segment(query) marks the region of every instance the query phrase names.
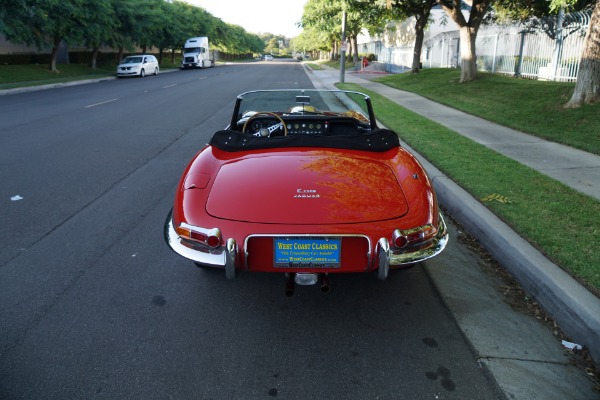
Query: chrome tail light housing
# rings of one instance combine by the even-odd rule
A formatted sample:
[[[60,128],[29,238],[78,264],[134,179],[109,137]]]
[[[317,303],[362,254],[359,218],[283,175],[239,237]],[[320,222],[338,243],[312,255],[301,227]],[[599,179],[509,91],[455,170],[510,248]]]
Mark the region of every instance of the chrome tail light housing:
[[[175,228],[176,233],[183,239],[202,244],[213,249],[219,247],[222,243],[222,235],[219,228],[210,228],[210,229],[198,227],[185,223],[180,223],[178,227]]]

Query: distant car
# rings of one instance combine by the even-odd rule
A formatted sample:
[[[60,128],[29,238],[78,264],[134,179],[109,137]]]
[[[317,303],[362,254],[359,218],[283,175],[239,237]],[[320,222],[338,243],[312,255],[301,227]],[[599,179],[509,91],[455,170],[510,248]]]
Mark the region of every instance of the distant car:
[[[148,74],[158,75],[159,71],[159,66],[158,61],[154,55],[145,55],[136,55],[125,57],[117,67],[117,77],[132,76],[137,76],[144,77]]]
[[[172,210],[167,217],[164,230],[167,243],[178,254],[195,262],[198,267],[222,269],[230,280],[241,271],[278,273],[287,277],[286,294],[292,296],[295,284],[315,284],[320,281],[322,291],[329,291],[329,275],[340,273],[373,273],[380,279],[385,279],[390,269],[406,268],[441,253],[448,240],[448,234],[431,181],[415,157],[402,147],[395,132],[378,127],[369,96],[358,92],[301,90],[246,91],[238,96],[228,128],[216,132],[209,143],[191,161],[181,176]]]
[[[264,58],[265,61],[273,61],[273,56],[271,55],[265,55]]]

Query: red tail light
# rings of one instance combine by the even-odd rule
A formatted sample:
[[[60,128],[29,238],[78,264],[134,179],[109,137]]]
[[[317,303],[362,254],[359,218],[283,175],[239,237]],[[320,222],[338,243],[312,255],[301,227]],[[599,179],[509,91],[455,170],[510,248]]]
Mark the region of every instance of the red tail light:
[[[220,230],[216,228],[209,229],[198,227],[193,226],[186,223],[181,223],[176,229],[177,234],[182,238],[196,242],[201,243],[212,248],[215,248],[221,245],[222,240],[222,236]]]
[[[406,230],[402,230],[396,229],[393,233],[392,237],[392,241],[393,245],[397,248],[402,248],[409,247],[420,244],[424,243],[430,240],[434,237],[436,233],[436,229],[432,225],[428,224],[423,226]]]
[[[216,232],[211,232],[207,238],[206,241],[209,247],[215,248],[219,246],[221,243],[221,237],[219,229],[215,229]]]
[[[398,230],[394,232],[393,241],[394,246],[398,248],[403,248],[407,246],[408,244],[408,238],[400,233],[396,234],[396,232],[400,232]]]

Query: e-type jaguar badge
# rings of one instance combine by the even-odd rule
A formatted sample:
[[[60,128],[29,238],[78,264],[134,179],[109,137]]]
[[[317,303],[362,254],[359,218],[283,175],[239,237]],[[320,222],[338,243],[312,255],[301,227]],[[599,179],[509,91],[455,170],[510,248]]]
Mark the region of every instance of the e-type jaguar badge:
[[[320,196],[315,189],[302,189],[298,188],[294,196],[294,198],[320,198]]]

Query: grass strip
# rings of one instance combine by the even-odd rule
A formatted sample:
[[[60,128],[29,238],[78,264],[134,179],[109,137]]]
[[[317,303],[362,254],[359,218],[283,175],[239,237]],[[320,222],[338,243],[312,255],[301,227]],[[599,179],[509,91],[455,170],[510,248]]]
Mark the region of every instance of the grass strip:
[[[76,64],[58,64],[58,73],[50,71],[47,64],[29,64],[27,65],[0,65],[0,89],[10,89],[14,88],[67,82],[81,80],[116,76],[116,64],[103,64],[94,69],[86,65]],[[170,63],[170,57],[168,61],[163,60],[159,67],[162,70],[170,69],[179,67],[179,63]]]
[[[577,109],[566,109],[562,107],[571,97],[575,84],[562,82],[548,82],[515,78],[502,75],[479,72],[479,79],[466,83],[459,83],[460,69],[424,69],[418,74],[402,74],[388,75],[374,80],[395,88],[412,92],[435,101],[514,129],[589,152],[600,155],[600,104],[586,105]]]
[[[30,65],[0,65],[0,88],[3,89],[17,87],[39,85],[53,83],[57,83],[115,75],[116,67],[111,69],[99,68],[94,70],[89,67],[80,65],[59,65],[59,73],[54,73],[50,71],[47,65],[32,64]]]
[[[316,70],[323,70],[323,68],[320,63],[310,62],[306,62],[306,63],[311,69]]]
[[[389,128],[397,132],[403,140],[491,210],[523,237],[566,271],[596,293],[600,292],[600,203],[589,196],[580,193],[532,169],[483,146],[447,128],[410,111],[376,93],[354,84],[337,84],[341,88],[365,93],[371,97],[378,119]]]

